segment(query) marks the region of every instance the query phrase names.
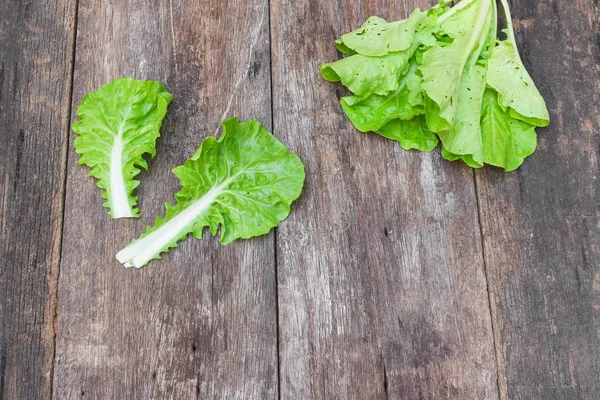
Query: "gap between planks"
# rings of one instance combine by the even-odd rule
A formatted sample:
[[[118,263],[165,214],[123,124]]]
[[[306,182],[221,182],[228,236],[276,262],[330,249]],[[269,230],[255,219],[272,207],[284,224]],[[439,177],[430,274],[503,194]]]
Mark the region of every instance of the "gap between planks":
[[[494,353],[496,364],[496,381],[499,400],[502,400],[506,398],[506,394],[502,390],[500,375],[501,375],[499,347],[497,344],[499,340],[499,333],[497,330],[494,308],[490,288],[490,280],[488,272],[488,267],[485,248],[484,234],[482,220],[482,210],[477,179],[477,174],[474,168],[473,171],[473,180],[475,199],[477,210],[477,214],[480,236],[482,259],[486,284],[486,288],[488,300],[488,305]]]
[[[75,0],[73,28],[71,35],[71,47],[70,74],[68,102],[67,108],[68,112],[68,130],[63,147],[63,152],[64,156],[61,162],[64,167],[64,171],[62,201],[60,213],[61,217],[61,221],[58,258],[57,264],[55,281],[56,283],[54,292],[52,295],[54,303],[53,336],[52,339],[52,349],[50,377],[49,398],[53,400],[54,394],[54,379],[56,352],[57,336],[57,329],[59,308],[60,278],[64,232],[65,209],[69,154],[69,147],[71,131],[73,104],[73,96],[74,78],[76,54],[78,25],[79,0]]]

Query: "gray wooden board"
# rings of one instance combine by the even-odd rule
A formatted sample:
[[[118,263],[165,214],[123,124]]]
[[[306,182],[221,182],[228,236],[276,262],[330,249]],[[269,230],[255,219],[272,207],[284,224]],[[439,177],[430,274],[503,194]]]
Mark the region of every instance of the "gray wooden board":
[[[191,155],[205,137],[220,131],[220,120],[239,113],[241,118],[256,118],[271,128],[269,46],[269,10],[267,1],[192,2],[124,2],[80,0],[73,100],[76,106],[84,94],[119,76],[161,80],[175,96],[158,143],[158,153],[138,189],[142,219],[109,221],[94,181],[86,176],[87,170],[78,164],[70,141],[63,253],[61,270],[54,393],[56,399],[92,398],[115,399],[268,399],[277,397],[277,352],[274,235],[221,247],[216,239],[207,237],[201,241],[189,238],[159,261],[155,261],[143,270],[126,270],[115,259],[116,252],[133,238],[157,215],[163,215],[163,203],[171,199],[179,185],[171,170]]]
[[[551,108],[552,127],[540,131],[539,150],[516,173],[506,174],[492,168],[478,171],[444,161],[438,155],[407,152],[379,136],[358,134],[350,125],[336,100],[346,92],[320,78],[318,64],[339,58],[332,40],[375,14],[391,20],[403,17],[426,1],[385,2],[380,0],[327,2],[266,0],[218,2],[120,2],[80,0],[77,20],[75,0],[52,2],[0,2],[0,124],[1,152],[0,399],[75,398],[148,399],[188,398],[291,399],[417,398],[596,399],[600,390],[600,210],[599,184],[600,80],[600,6],[592,0],[574,2],[510,0],[522,57]],[[124,270],[113,255],[158,215],[179,185],[170,170],[184,161],[206,136],[217,133],[220,120],[235,114],[260,120],[291,148],[299,153],[307,166],[307,187],[289,218],[275,234],[222,247],[212,238],[190,239],[142,271]],[[142,219],[110,221],[103,208],[99,190],[76,162],[69,126],[71,100],[76,107],[84,93],[123,75],[162,80],[175,96],[159,140],[158,153],[138,189]],[[74,27],[78,26],[73,96],[71,91]],[[60,267],[58,321],[55,301]]]
[[[477,187],[481,206],[482,226],[501,378],[500,386],[504,399],[598,399],[600,394],[600,108],[600,45],[598,34],[600,30],[600,9],[597,1],[587,0],[573,2],[557,1],[545,2],[513,0],[511,4],[520,52],[527,67],[548,103],[552,119],[551,127],[538,131],[538,151],[515,173],[507,174],[491,169],[477,171]]]
[[[319,64],[339,58],[333,42],[341,34],[359,26],[372,14],[393,21],[404,17],[417,6],[427,6],[426,2],[343,1],[319,3],[305,0],[291,3],[275,0],[271,2],[274,129],[292,148],[297,149],[307,165],[307,186],[290,219],[280,226],[277,239],[280,349],[280,388],[282,399],[398,399],[429,398],[498,399],[497,374],[473,174],[468,167],[443,161],[437,152],[426,154],[404,151],[395,143],[372,134],[358,134],[343,114],[337,99],[345,93],[340,86],[325,82],[319,75]]]
[[[74,27],[75,1],[61,0],[50,2],[30,2],[0,1],[0,172],[0,284],[0,399],[41,399],[50,397],[52,361],[54,353],[54,320],[56,309],[56,294],[59,265],[67,135],[68,131]]]

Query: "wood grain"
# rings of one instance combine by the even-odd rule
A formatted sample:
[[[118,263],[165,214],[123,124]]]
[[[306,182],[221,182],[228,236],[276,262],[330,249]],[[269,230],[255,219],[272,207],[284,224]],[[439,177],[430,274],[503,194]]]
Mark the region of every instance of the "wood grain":
[[[398,144],[373,134],[364,135],[354,130],[337,103],[344,90],[321,79],[318,64],[338,59],[333,40],[361,24],[372,14],[394,21],[405,17],[417,6],[427,6],[427,2],[344,1],[328,2],[272,0],[271,4],[274,130],[301,155],[307,167],[307,186],[290,219],[280,226],[277,237],[280,347],[280,397],[287,399],[409,399],[429,398],[498,399],[495,356],[472,169],[443,161],[438,153],[404,152]]]
[[[387,399],[596,399],[600,390],[600,110],[600,10],[597,0],[559,1],[510,0],[522,58],[549,105],[553,125],[539,131],[539,149],[517,172],[506,174],[490,167],[476,172],[432,154],[403,151],[393,142],[354,130],[337,103],[344,89],[321,79],[317,65],[339,58],[332,41],[374,14],[390,20],[405,17],[414,7],[432,5],[435,1],[270,0],[124,2],[80,0],[76,19],[76,0],[49,2],[0,1],[0,202],[0,399]],[[171,170],[190,156],[204,138],[219,131],[220,120],[235,114],[260,120],[302,158],[307,167],[307,185],[292,213],[275,234],[222,247],[212,238],[186,240],[162,259],[139,271],[124,270],[113,255],[158,215],[179,185]],[[110,221],[101,205],[100,192],[77,161],[69,129],[71,102],[76,107],[84,94],[119,76],[161,80],[175,96],[162,132],[157,154],[138,189],[142,219]],[[78,27],[73,95],[71,91],[75,23]]]
[[[170,169],[180,164],[196,150],[202,139],[217,132],[222,119],[238,113],[242,119],[257,118],[270,128],[269,9],[266,1],[199,2],[195,1],[125,2],[80,0],[73,102],[77,105],[84,94],[119,76],[162,80],[175,97],[159,140],[157,154],[137,191],[140,198],[141,219],[110,221],[101,205],[100,193],[83,167],[78,166],[71,146],[69,157],[63,255],[60,283],[59,312],[54,397],[58,399],[90,398],[107,399],[271,399],[277,397],[277,358],[274,235],[221,247],[213,237],[200,241],[190,238],[143,270],[125,270],[114,258],[117,251],[140,233],[144,226],[163,213],[163,203],[170,199],[179,186]]]
[[[600,392],[600,244],[600,85],[600,43],[597,38],[600,27],[600,11],[597,1],[588,0],[573,2],[512,0],[511,4],[520,52],[527,67],[548,103],[552,120],[551,126],[538,132],[538,150],[516,173],[508,174],[492,169],[477,172],[477,187],[481,206],[482,224],[497,344],[502,398],[511,399],[597,399]]]
[[[74,25],[75,1],[61,0],[47,3],[0,1],[0,168],[0,289],[0,399],[38,399],[49,398],[51,390],[52,359],[54,352],[54,323],[60,250],[67,138],[68,134]]]

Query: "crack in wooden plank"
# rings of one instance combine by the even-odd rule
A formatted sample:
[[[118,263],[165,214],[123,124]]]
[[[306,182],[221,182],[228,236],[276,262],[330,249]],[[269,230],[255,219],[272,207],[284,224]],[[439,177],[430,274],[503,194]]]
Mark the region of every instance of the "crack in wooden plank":
[[[240,86],[247,76],[250,70],[252,65],[253,55],[254,48],[260,35],[264,21],[265,14],[267,13],[267,9],[269,8],[267,2],[267,7],[263,7],[263,10],[261,15],[260,20],[252,36],[248,52],[247,62],[245,66],[239,75],[236,81],[232,90],[226,107],[220,119],[222,122],[226,117],[229,112],[235,96]],[[220,125],[215,129],[214,135],[217,135],[221,128]]]
[[[480,201],[479,191],[477,179],[477,172],[473,169],[473,181],[475,193],[475,199],[477,207],[477,212],[478,224],[480,235],[481,251],[486,283],[486,288],[488,299],[488,305],[491,328],[493,337],[492,339],[496,361],[496,378],[498,397],[502,400],[506,399],[506,394],[501,385],[501,375],[505,368],[504,363],[500,364],[501,356],[498,344],[501,340],[500,335],[496,326],[495,308],[490,289],[490,279],[487,266],[487,260],[486,256],[484,231],[482,221],[482,209]]]

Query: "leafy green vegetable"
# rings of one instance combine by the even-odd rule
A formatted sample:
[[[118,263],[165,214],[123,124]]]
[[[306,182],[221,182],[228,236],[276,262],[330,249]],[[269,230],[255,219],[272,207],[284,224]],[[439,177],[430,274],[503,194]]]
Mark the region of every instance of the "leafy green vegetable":
[[[532,125],[541,127],[548,126],[550,121],[548,110],[542,97],[524,66],[518,53],[510,11],[506,0],[501,0],[504,8],[506,18],[508,22],[508,28],[504,30],[507,39],[498,43],[492,50],[488,66],[487,85],[498,92],[499,102],[504,109],[508,109],[511,115]]]
[[[111,218],[139,217],[139,211],[136,207],[137,197],[133,196],[133,191],[140,183],[133,178],[140,172],[140,168],[147,169],[147,161],[143,158],[143,154],[155,155],[155,143],[160,134],[161,125],[172,97],[160,82],[135,80],[130,78],[119,78],[84,96],[77,111],[80,120],[73,123],[73,131],[79,136],[74,140],[75,151],[80,155],[79,164],[85,164],[91,168],[89,175],[98,179],[97,186],[104,190],[102,196]]]
[[[257,121],[238,122],[236,117],[223,122],[223,133],[218,140],[212,137],[205,139],[198,150],[185,164],[174,169],[175,175],[181,180],[182,189],[175,195],[176,205],[166,203],[166,217],[156,219],[153,227],[149,227],[144,234],[117,254],[117,259],[128,267],[142,267],[151,260],[160,258],[160,253],[167,251],[191,233],[198,239],[202,239],[204,227],[208,227],[212,236],[216,235],[219,227],[221,231],[220,240],[222,244],[227,244],[238,238],[248,238],[265,234],[288,216],[291,204],[300,195],[305,178],[304,167],[298,156],[292,153]]]
[[[415,149],[423,151],[431,151],[437,147],[439,141],[436,135],[427,128],[425,118],[419,116],[409,120],[396,119],[392,120],[383,126],[378,130],[379,134],[387,138],[398,141],[401,147],[406,150]]]
[[[410,48],[414,39],[414,36],[420,24],[427,22],[427,16],[417,9],[408,19],[393,23],[388,23],[383,19],[376,17],[370,17],[361,28],[348,34],[342,36],[336,43],[343,44],[345,48],[349,49],[353,52],[369,56],[384,56],[391,52],[397,52],[406,50]]]
[[[484,117],[481,124],[484,155],[486,162],[494,166],[505,167],[508,171],[513,170],[522,164],[523,160],[534,152],[536,148],[536,136],[534,126],[528,123],[512,117],[508,111],[498,103],[498,96],[492,91],[488,89],[485,93],[483,103],[483,113]]]
[[[327,81],[342,82],[354,95],[342,97],[341,104],[346,114],[357,129],[362,132],[372,131],[399,142],[403,148],[430,151],[436,147],[438,140],[442,142],[442,156],[449,160],[461,160],[473,167],[481,167],[485,164],[501,167],[508,171],[518,168],[526,157],[532,154],[536,146],[535,128],[549,125],[549,115],[544,101],[524,66],[518,53],[509,8],[506,0],[501,1],[507,19],[506,40],[497,39],[497,0],[463,0],[453,7],[447,5],[448,1],[443,1],[426,11],[415,10],[406,20],[390,23],[376,17],[370,17],[362,27],[336,40],[336,48],[349,56],[341,60],[321,66],[322,75]]]

